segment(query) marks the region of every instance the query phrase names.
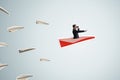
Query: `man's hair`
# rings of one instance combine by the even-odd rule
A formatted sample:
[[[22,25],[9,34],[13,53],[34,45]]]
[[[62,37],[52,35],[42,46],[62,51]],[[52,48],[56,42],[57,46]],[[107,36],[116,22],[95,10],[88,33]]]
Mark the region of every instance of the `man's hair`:
[[[73,24],[73,29],[76,25],[77,24]]]

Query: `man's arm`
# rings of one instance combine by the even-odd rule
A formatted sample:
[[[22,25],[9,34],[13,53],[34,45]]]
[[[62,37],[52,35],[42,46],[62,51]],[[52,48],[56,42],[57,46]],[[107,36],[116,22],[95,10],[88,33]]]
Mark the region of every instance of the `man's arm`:
[[[77,32],[79,33],[82,32],[86,32],[88,30],[80,30],[79,27]]]

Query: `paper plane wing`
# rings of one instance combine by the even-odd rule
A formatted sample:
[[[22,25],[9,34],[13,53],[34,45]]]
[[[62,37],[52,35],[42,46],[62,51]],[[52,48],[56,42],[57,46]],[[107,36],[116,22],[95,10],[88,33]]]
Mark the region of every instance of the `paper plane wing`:
[[[95,38],[94,36],[82,36],[82,37],[75,39],[71,38],[59,39],[60,46],[63,47],[67,46],[80,42],[84,41]]]

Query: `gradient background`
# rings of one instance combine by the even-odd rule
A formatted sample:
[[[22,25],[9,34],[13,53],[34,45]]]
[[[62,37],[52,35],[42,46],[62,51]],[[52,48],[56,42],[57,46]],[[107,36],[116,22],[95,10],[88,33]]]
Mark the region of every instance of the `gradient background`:
[[[9,66],[1,70],[0,71],[0,80],[15,80],[18,75],[23,74],[31,74],[34,76],[29,80],[120,80],[120,45],[119,40],[120,42],[120,35],[119,37],[120,31],[120,0],[0,0],[0,5],[6,9],[10,12],[10,16],[0,12],[0,41],[8,43],[9,45],[8,47],[0,48],[0,63],[7,63]],[[79,35],[92,35],[97,38],[90,40],[62,48],[60,47],[58,39],[72,37],[72,24],[75,23],[81,27],[81,29],[87,29],[88,32]],[[19,31],[12,33],[8,33],[7,28],[15,25],[26,27]],[[25,48],[29,48],[35,46],[36,50],[28,52],[24,54],[19,54],[18,49]],[[34,24],[37,19],[41,19],[50,23],[50,25]],[[39,60],[42,56],[51,60],[50,62],[40,62]]]

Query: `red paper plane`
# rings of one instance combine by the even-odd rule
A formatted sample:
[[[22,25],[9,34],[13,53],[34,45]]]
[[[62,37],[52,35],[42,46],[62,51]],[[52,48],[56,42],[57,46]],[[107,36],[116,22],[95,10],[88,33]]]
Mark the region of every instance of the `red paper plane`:
[[[87,40],[95,38],[94,36],[83,36],[81,37],[76,39],[70,38],[59,39],[60,45],[62,47],[68,46],[72,44],[73,44]]]

